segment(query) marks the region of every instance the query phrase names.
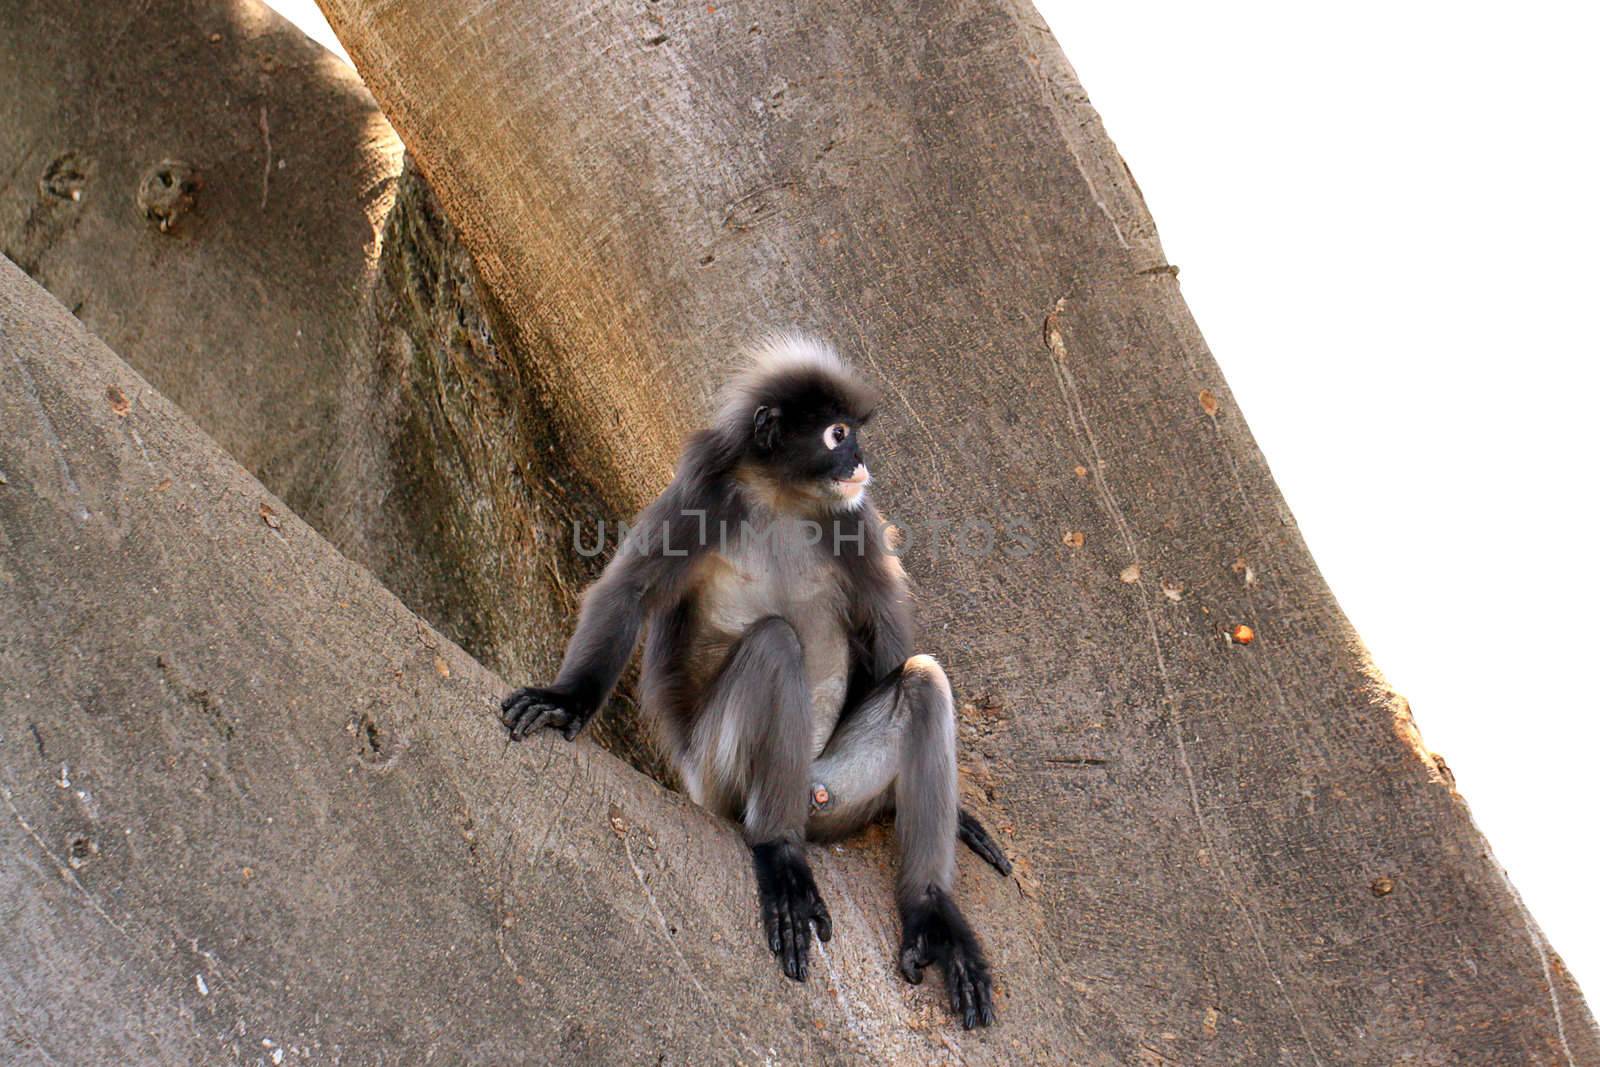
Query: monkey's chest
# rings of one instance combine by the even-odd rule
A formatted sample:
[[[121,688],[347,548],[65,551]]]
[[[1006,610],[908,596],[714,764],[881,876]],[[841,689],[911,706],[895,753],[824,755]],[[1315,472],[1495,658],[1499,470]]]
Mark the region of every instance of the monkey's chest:
[[[811,698],[813,725],[813,756],[818,755],[831,736],[842,707],[848,678],[849,648],[846,626],[846,600],[836,573],[809,553],[756,552],[722,554],[714,561],[712,577],[704,589],[700,606],[702,655],[698,658],[707,683],[734,644],[757,621],[774,615],[783,618],[794,627],[802,648],[805,681]]]

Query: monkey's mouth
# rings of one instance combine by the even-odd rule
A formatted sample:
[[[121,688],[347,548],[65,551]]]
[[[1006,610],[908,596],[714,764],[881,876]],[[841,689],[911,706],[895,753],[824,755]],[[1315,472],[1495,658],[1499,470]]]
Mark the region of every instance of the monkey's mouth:
[[[848,478],[833,480],[833,486],[837,494],[847,500],[857,498],[870,483],[871,477],[865,465],[857,465]]]

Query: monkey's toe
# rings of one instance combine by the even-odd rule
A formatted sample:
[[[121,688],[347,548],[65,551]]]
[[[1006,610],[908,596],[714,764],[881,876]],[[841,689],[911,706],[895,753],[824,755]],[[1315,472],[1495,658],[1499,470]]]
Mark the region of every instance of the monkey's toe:
[[[991,1025],[995,1020],[992,981],[988,963],[976,938],[953,901],[935,886],[919,898],[902,904],[903,935],[900,959],[901,972],[911,984],[920,984],[924,967],[934,963],[944,971],[949,1008],[966,1029]]]
[[[952,1013],[961,1018],[964,1029],[971,1030],[978,1026],[990,1026],[995,1019],[992,997],[992,984],[982,960],[970,960],[957,951],[946,964],[948,996]]]
[[[920,985],[923,979],[923,967],[931,961],[926,958],[925,947],[907,946],[900,951],[899,965],[902,975],[911,985]]]
[[[778,957],[784,973],[793,980],[805,981],[808,975],[810,946],[813,923],[820,942],[831,938],[831,922],[825,909],[817,910],[821,899],[808,900],[802,888],[800,892],[780,895],[772,904],[767,922],[769,933],[769,945]]]
[[[963,808],[958,812],[958,836],[972,851],[1005,877],[1012,873],[1012,865],[999,845],[973,814]]]
[[[819,941],[826,942],[832,937],[831,918],[821,898],[802,852],[793,844],[774,843],[754,846],[753,852],[762,916],[769,948],[778,958],[784,974],[795,981],[805,981],[809,970],[809,954],[813,925]]]

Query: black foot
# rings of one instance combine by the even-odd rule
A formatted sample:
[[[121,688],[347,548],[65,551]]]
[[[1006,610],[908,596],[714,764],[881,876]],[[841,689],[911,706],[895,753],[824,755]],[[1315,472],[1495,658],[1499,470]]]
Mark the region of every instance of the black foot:
[[[930,886],[917,901],[901,905],[903,936],[900,958],[901,972],[910,983],[921,984],[923,967],[937,963],[944,971],[951,1012],[961,1018],[965,1029],[992,1025],[996,1020],[989,966],[975,936],[953,901],[938,888]]]
[[[530,687],[516,690],[502,701],[502,722],[508,729],[512,740],[520,741],[541,727],[559,730],[567,740],[574,740],[592,715],[592,709],[586,708],[576,697],[562,690]]]
[[[797,981],[805,980],[808,968],[811,925],[815,925],[817,937],[822,943],[831,940],[831,918],[818,892],[800,846],[786,843],[753,845],[753,857],[763,920],[770,950],[778,957],[786,975]]]
[[[1012,865],[998,844],[981,824],[976,817],[965,809],[960,809],[958,816],[958,836],[971,850],[1005,876],[1010,876],[1012,869]]]

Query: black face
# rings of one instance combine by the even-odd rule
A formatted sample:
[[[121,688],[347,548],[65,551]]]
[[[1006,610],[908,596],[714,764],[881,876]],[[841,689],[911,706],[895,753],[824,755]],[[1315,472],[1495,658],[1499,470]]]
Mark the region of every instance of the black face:
[[[809,490],[820,489],[836,501],[849,507],[860,503],[868,479],[859,439],[860,430],[870,418],[877,399],[873,391],[843,371],[828,367],[797,367],[775,373],[763,381],[757,394],[750,397],[749,455],[784,483]]]
[[[807,413],[802,417],[788,416],[780,409],[765,404],[756,410],[753,421],[755,447],[762,459],[788,482],[859,481],[858,469],[865,467],[859,434],[861,421],[829,409]]]

